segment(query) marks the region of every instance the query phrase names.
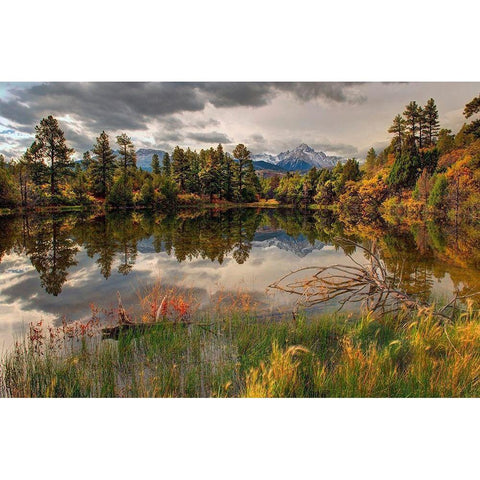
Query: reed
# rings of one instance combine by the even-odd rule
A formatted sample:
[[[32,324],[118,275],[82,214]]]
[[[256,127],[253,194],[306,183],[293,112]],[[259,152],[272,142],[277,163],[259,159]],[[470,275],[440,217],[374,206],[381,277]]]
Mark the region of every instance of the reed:
[[[1,395],[9,397],[475,397],[480,396],[480,314],[471,305],[452,322],[445,322],[428,309],[412,314],[402,314],[382,317],[369,314],[354,316],[318,315],[313,318],[298,314],[296,321],[286,318],[265,319],[243,310],[223,310],[207,315],[195,313],[188,323],[162,321],[141,332],[129,331],[121,332],[117,340],[102,340],[95,332],[95,321],[86,326],[65,325],[59,329],[47,329],[42,325],[33,325],[28,335],[1,359]]]

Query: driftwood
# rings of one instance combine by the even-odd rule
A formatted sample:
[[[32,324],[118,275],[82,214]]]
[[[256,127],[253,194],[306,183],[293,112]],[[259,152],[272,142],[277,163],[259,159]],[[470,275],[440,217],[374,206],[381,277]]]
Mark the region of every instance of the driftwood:
[[[120,324],[113,326],[109,326],[101,328],[102,335],[102,339],[111,339],[118,340],[120,333],[131,332],[142,334],[146,332],[149,327],[157,326],[159,323],[130,323],[128,324]]]
[[[396,276],[389,273],[385,264],[376,253],[374,247],[370,250],[361,245],[346,239],[337,238],[337,242],[351,245],[364,251],[369,263],[361,264],[348,255],[353,264],[336,264],[321,267],[315,266],[298,269],[285,275],[268,287],[299,296],[293,314],[295,319],[296,310],[299,306],[310,307],[320,304],[324,304],[333,300],[338,301],[340,311],[346,304],[359,304],[370,312],[397,313],[402,310],[418,310],[432,307],[431,305],[403,291],[400,286],[400,281]],[[443,308],[431,311],[435,315],[447,319],[451,319],[456,309],[457,301],[480,294],[476,293],[462,296],[457,293]],[[308,277],[299,278],[301,273],[312,272]]]
[[[151,328],[157,326],[162,323],[169,323],[177,325],[187,326],[193,324],[188,314],[175,317],[177,318],[169,318],[166,314],[167,296],[164,297],[151,322],[134,322],[128,314],[122,303],[121,297],[119,292],[117,292],[118,306],[118,323],[115,325],[106,326],[101,329],[102,339],[112,339],[117,340],[121,333],[129,332],[143,334]],[[205,328],[211,324],[195,323],[198,327]]]

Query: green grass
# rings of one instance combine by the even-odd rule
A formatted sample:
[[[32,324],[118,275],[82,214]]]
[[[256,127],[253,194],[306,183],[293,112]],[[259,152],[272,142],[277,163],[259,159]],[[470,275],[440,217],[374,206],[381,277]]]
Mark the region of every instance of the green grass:
[[[16,397],[327,397],[476,397],[480,395],[480,315],[470,309],[453,323],[445,326],[427,312],[413,316],[375,318],[371,316],[347,317],[326,315],[294,322],[290,319],[266,321],[243,314],[233,314],[219,318],[200,318],[201,326],[161,323],[151,327],[143,334],[123,333],[117,340],[100,340],[97,336],[58,340],[50,344],[46,339],[43,345],[27,340],[8,353],[0,362],[2,395]]]

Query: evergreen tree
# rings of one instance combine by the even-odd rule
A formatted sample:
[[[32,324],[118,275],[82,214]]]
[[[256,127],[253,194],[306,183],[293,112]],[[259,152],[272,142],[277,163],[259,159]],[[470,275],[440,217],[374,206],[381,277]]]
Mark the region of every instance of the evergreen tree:
[[[193,151],[188,147],[185,154],[187,168],[186,173],[186,190],[191,193],[200,194],[201,192],[201,185],[199,176],[200,174],[201,166],[205,164],[207,155],[207,151],[202,150],[202,159],[196,151]]]
[[[164,176],[169,177],[171,177],[172,172],[171,169],[171,164],[170,157],[168,152],[167,151],[164,155],[163,160],[162,172]]]
[[[418,105],[415,101],[411,101],[406,107],[403,113],[405,117],[406,121],[407,131],[409,135],[412,139],[416,146],[417,144],[418,125],[421,113],[420,107]]]
[[[437,147],[440,154],[448,153],[450,151],[455,147],[455,135],[452,135],[452,131],[448,129],[441,129],[438,134]]]
[[[134,146],[130,138],[124,132],[119,136],[117,136],[117,144],[119,145],[120,161],[120,165],[122,169],[122,176],[124,181],[127,182],[129,175],[129,170],[134,170],[136,167],[136,154]]]
[[[81,167],[83,170],[84,171],[88,171],[90,168],[92,163],[92,159],[90,151],[87,151],[83,153],[83,157],[81,163]]]
[[[241,200],[251,202],[255,201],[261,192],[261,186],[260,181],[254,170],[253,162],[249,161],[246,165],[245,172],[244,183],[244,187]]]
[[[375,169],[377,156],[375,151],[373,147],[371,147],[368,151],[366,156],[365,163],[365,168],[367,172],[371,172]]]
[[[113,183],[113,178],[116,165],[116,158],[114,152],[110,147],[108,135],[103,130],[99,137],[97,137],[93,150],[94,158],[91,163],[92,185],[93,185],[94,193],[105,199],[108,195]]]
[[[220,166],[217,159],[216,152],[212,149],[208,152],[205,164],[201,169],[199,173],[199,177],[201,185],[202,191],[204,194],[209,195],[210,201],[211,203],[213,200],[213,195],[219,193],[221,189],[220,174]]]
[[[413,187],[421,171],[421,164],[418,152],[414,147],[410,151],[406,151],[401,155],[397,155],[393,166],[387,179],[387,183],[392,186],[399,189],[404,188]]]
[[[112,206],[124,208],[133,206],[133,194],[132,183],[130,179],[126,178],[122,174],[113,185],[109,194],[107,198],[107,203]]]
[[[471,117],[471,116],[480,112],[480,95],[479,95],[466,104],[464,110],[464,114],[467,119]]]
[[[234,178],[235,162],[229,154],[225,153],[221,144],[217,145],[217,156],[219,160],[221,173],[221,197],[229,201],[232,201],[234,197]]]
[[[405,121],[403,117],[398,114],[394,119],[392,124],[390,128],[388,129],[388,133],[392,133],[395,135],[393,140],[394,148],[397,153],[401,154],[404,142],[405,132],[406,128],[405,125]]]
[[[246,172],[249,167],[253,168],[253,163],[250,157],[250,153],[248,149],[242,144],[238,144],[235,148],[233,152],[233,156],[237,161],[237,191],[236,195],[238,200],[242,201],[245,193],[244,190],[244,180]]]
[[[344,185],[348,181],[357,181],[360,177],[361,174],[358,161],[353,158],[352,159],[348,159],[346,163],[344,164],[341,176],[341,181]]]
[[[148,176],[141,188],[140,193],[140,203],[145,206],[150,207],[154,206],[155,200],[155,191],[153,185],[152,179]]]
[[[420,105],[417,110],[418,116],[418,143],[419,149],[422,149],[424,145],[425,127],[426,122],[425,119],[425,113],[422,107]]]
[[[468,120],[472,115],[480,113],[480,95],[479,95],[466,104],[465,108],[463,113]],[[480,118],[472,122],[465,127],[466,134],[471,134],[475,138],[480,138]]]
[[[444,174],[436,176],[436,177],[431,190],[428,201],[429,205],[436,208],[440,208],[444,206],[447,195],[448,183],[446,178]]]
[[[173,176],[179,185],[182,192],[185,192],[186,184],[188,178],[189,170],[189,164],[184,150],[178,146],[176,146],[173,152],[172,159],[172,170]]]
[[[424,115],[425,119],[424,122],[425,139],[426,145],[433,145],[436,141],[437,137],[439,133],[439,117],[437,108],[434,99],[430,98],[424,108]]]
[[[152,169],[152,173],[156,175],[160,174],[160,165],[159,158],[158,154],[155,153],[152,157],[151,165]]]
[[[74,164],[73,160],[70,158],[74,151],[67,146],[64,133],[60,128],[58,122],[52,115],[41,120],[40,124],[35,127],[36,134],[35,141],[38,148],[35,153],[38,158],[47,165],[47,174],[49,178],[50,192],[53,198],[59,194],[59,185],[67,176],[71,174]]]
[[[35,140],[25,153],[24,158],[25,165],[27,166],[29,174],[34,185],[39,186],[47,182],[48,180],[48,166],[44,163],[42,155],[42,145]]]
[[[84,205],[90,203],[88,196],[88,181],[86,172],[83,169],[81,163],[75,163],[75,170],[72,181],[72,187],[75,194],[75,199],[77,204]]]

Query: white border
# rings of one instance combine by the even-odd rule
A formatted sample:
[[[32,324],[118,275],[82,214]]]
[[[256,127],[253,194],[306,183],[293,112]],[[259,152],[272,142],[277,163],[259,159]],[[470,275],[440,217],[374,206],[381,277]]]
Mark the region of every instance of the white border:
[[[381,1],[297,2],[248,0],[230,3],[223,1],[136,2],[87,0],[80,3],[55,0],[18,1],[1,4],[2,42],[0,81],[210,80],[381,81],[479,81],[477,10],[473,2],[405,1],[398,3]],[[0,448],[4,478],[150,478],[312,478],[466,478],[478,470],[475,437],[478,429],[478,400],[182,400],[0,400]]]

